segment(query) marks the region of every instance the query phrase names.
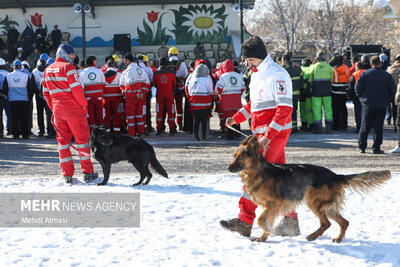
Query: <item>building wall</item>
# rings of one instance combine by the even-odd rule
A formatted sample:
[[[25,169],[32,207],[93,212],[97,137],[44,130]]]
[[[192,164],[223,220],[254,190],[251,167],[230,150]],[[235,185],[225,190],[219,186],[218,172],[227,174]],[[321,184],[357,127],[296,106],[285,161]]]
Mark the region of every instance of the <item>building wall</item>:
[[[88,47],[104,47],[113,46],[113,34],[130,34],[132,46],[149,45],[159,45],[163,40],[168,40],[168,44],[193,44],[199,41],[215,43],[224,42],[230,42],[230,33],[239,30],[239,21],[238,14],[232,10],[232,5],[220,4],[209,5],[165,5],[163,9],[159,6],[132,6],[96,7],[95,13],[96,17],[92,18],[91,14],[86,14],[86,38]],[[81,47],[81,15],[74,13],[71,8],[29,8],[24,15],[21,9],[0,9],[0,34],[5,33],[12,23],[21,33],[27,26],[35,29],[40,22],[47,28],[49,34],[56,23],[62,32],[69,32],[71,44],[76,47]]]

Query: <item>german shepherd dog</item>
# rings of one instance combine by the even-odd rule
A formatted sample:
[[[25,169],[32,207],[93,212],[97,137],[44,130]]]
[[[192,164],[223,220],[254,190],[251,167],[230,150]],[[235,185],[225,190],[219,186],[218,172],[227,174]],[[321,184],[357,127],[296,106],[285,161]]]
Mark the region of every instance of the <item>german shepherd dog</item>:
[[[97,185],[106,185],[109,179],[111,168],[111,164],[114,163],[125,160],[133,164],[133,165],[140,173],[140,180],[132,186],[143,185],[147,185],[150,181],[152,177],[152,174],[149,169],[149,163],[155,170],[155,171],[164,177],[168,178],[168,174],[158,161],[155,154],[153,147],[143,139],[123,134],[108,134],[102,129],[97,127],[93,129],[90,138],[90,145],[94,158],[101,164],[104,176],[104,181]],[[147,177],[146,181],[143,180]]]
[[[307,236],[307,241],[313,241],[323,234],[331,225],[328,218],[337,222],[340,227],[340,234],[331,242],[341,242],[350,223],[339,214],[343,206],[345,194],[345,187],[363,193],[368,192],[391,178],[391,171],[373,171],[359,174],[345,175],[336,174],[328,169],[323,167],[307,164],[276,164],[268,163],[261,155],[257,137],[251,136],[244,140],[234,154],[234,159],[227,169],[232,172],[238,172],[244,183],[246,191],[250,196],[254,203],[263,207],[263,211],[258,218],[257,223],[263,230],[262,235],[252,241],[265,241],[271,233],[275,218],[280,214],[289,212],[304,201],[309,208],[320,220],[320,227],[314,232]]]

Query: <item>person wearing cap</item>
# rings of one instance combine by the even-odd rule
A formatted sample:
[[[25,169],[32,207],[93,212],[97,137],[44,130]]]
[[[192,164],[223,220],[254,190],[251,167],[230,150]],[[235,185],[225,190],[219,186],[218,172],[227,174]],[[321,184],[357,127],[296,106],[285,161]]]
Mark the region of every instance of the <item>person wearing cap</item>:
[[[266,48],[261,38],[257,36],[253,36],[241,45],[242,49],[242,54],[253,71],[250,84],[250,101],[232,117],[227,119],[226,126],[231,126],[245,121],[251,117],[251,129],[254,135],[258,138],[261,148],[261,153],[267,162],[285,164],[285,147],[289,138],[292,126],[292,122],[291,118],[293,109],[292,104],[292,81],[290,75],[268,55]],[[256,216],[255,211],[257,206],[250,198],[244,187],[239,202],[239,206],[240,212],[238,217],[230,220],[223,220],[219,222],[224,228],[238,232],[245,236],[250,236],[253,223]],[[272,234],[284,236],[286,235],[295,236],[300,234],[297,214],[294,210],[287,214],[285,214],[283,219],[274,230]]]
[[[25,53],[24,55],[24,51],[22,47],[18,47],[17,50],[17,56],[16,54],[15,58],[20,60],[21,61],[25,60],[26,58]]]
[[[87,119],[87,102],[79,78],[76,68],[72,63],[75,56],[75,50],[68,44],[61,44],[57,50],[55,62],[51,64],[45,69],[42,83],[43,93],[49,106],[53,113],[59,152],[59,158],[63,176],[66,183],[72,183],[72,178],[74,174],[74,166],[70,147],[72,136],[74,136],[79,155],[81,169],[84,175],[84,179],[87,183],[97,178],[98,174],[94,172],[92,163],[90,157],[90,150],[89,143],[90,132]]]
[[[60,44],[61,42],[62,34],[60,30],[58,29],[58,25],[55,25],[52,32],[50,34],[50,38],[52,42],[52,50],[56,50]]]
[[[328,133],[332,130],[333,126],[332,104],[331,91],[331,84],[333,80],[333,75],[332,68],[325,60],[325,54],[321,51],[317,53],[315,60],[315,64],[311,65],[306,74],[308,81],[311,86],[311,94],[313,117],[313,123],[310,128],[313,133],[323,133],[322,120],[322,109],[325,117],[325,126]]]
[[[292,133],[296,133],[297,131],[297,114],[299,102],[302,81],[301,72],[302,74],[301,68],[296,65],[297,64],[292,63],[291,58],[292,57],[291,53],[286,53],[283,57],[283,67],[289,74],[292,80],[292,87],[293,89],[292,94],[293,102],[292,123]]]
[[[400,82],[399,84],[400,74],[399,74],[396,79],[392,73],[392,77],[394,78],[395,82],[397,85],[397,90],[395,96],[394,104],[396,105],[397,113],[396,127],[398,138],[398,143],[396,147],[393,149],[389,151],[392,153],[400,153],[400,108],[398,107],[400,104]],[[396,70],[392,72],[397,74],[397,73],[400,67],[400,54],[397,54],[395,58],[395,60],[394,64],[390,67],[389,66],[388,73],[390,68],[396,68]]]
[[[14,71],[8,74],[6,78],[7,80],[7,88],[6,89],[8,96],[10,106],[11,116],[11,128],[12,134],[14,139],[18,139],[21,134],[24,139],[29,139],[29,104],[32,97],[35,92],[35,86],[27,73],[22,72],[22,62],[19,60],[15,60],[12,65],[14,69]]]
[[[44,73],[46,66],[46,62],[49,57],[46,53],[42,53],[37,61],[36,68],[32,72],[32,76],[35,82],[36,86],[36,93],[35,93],[37,116],[37,122],[39,129],[38,135],[43,137],[45,133],[44,112],[46,109],[47,129],[48,138],[55,137],[55,131],[51,123],[51,118],[52,112],[48,107],[45,98],[42,93],[42,81]]]
[[[123,105],[123,95],[121,91],[119,86],[121,77],[121,74],[116,67],[114,60],[111,58],[106,62],[108,67],[104,74],[105,78],[105,85],[103,97],[103,106],[105,110],[106,133],[113,133],[117,134],[120,133],[122,125]]]
[[[383,125],[385,117],[386,108],[395,96],[396,89],[395,82],[390,74],[385,71],[381,68],[382,64],[378,56],[371,57],[371,69],[363,72],[360,76],[356,84],[355,89],[356,94],[360,100],[362,107],[362,112],[361,125],[358,140],[358,142],[360,153],[365,153],[365,149],[367,148],[367,140],[370,129],[374,127],[373,146],[372,144],[373,154],[382,154],[385,152],[380,149],[383,137]]]
[[[152,92],[150,89],[146,94],[143,99],[142,106],[143,104],[143,120],[145,121],[146,125],[146,134],[148,135],[149,133],[154,131],[154,128],[152,127],[151,120],[151,104]],[[148,56],[144,55],[140,55],[138,58],[138,65],[143,69],[144,69],[149,79],[150,83],[150,87],[152,87],[153,77],[153,70],[148,66],[149,62]]]
[[[157,134],[155,135],[160,135],[163,133],[164,125],[163,115],[165,110],[168,116],[168,122],[170,133],[170,135],[174,135],[176,131],[175,118],[175,113],[174,98],[173,93],[176,87],[176,81],[175,72],[171,70],[168,66],[168,57],[160,57],[159,60],[159,66],[158,70],[154,73],[153,84],[157,89],[156,98],[156,108],[157,116],[156,114]]]
[[[1,139],[4,135],[3,113],[3,109],[6,110],[6,105],[7,101],[8,103],[8,98],[6,90],[8,87],[6,78],[9,73],[6,69],[6,61],[2,58],[0,58],[0,137]],[[7,121],[10,119],[9,116],[6,111]]]
[[[176,78],[177,80],[176,85],[176,89],[174,93],[175,104],[176,110],[176,122],[179,126],[179,130],[183,130],[183,100],[185,89],[185,81],[188,75],[187,67],[184,61],[179,60],[178,56],[179,50],[175,47],[171,47],[168,52],[169,60],[176,74]]]
[[[103,98],[105,83],[105,77],[103,72],[98,68],[97,69],[96,60],[97,60],[95,56],[88,56],[86,60],[87,67],[83,71],[79,73],[82,86],[83,86],[85,96],[88,103],[88,115],[89,127],[91,130],[97,126],[105,128],[106,125],[104,120],[103,113]]]
[[[142,102],[145,95],[150,88],[150,82],[146,73],[142,68],[140,68],[136,62],[138,60],[131,54],[127,54],[124,58],[124,63],[127,68],[122,73],[120,83],[120,88],[123,93],[125,97],[125,115],[127,126],[128,134],[132,136],[136,135],[141,136],[145,131],[143,116]]]

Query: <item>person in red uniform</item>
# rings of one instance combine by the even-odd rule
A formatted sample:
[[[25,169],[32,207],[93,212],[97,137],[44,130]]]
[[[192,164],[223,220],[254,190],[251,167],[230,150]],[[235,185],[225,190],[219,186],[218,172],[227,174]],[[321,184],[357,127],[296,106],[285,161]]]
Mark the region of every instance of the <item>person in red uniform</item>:
[[[154,73],[153,80],[153,85],[157,88],[156,99],[156,109],[157,113],[156,117],[157,129],[157,135],[161,135],[163,131],[164,126],[163,115],[165,109],[168,116],[168,123],[170,131],[170,135],[174,135],[176,131],[175,118],[175,112],[174,97],[173,93],[176,87],[176,81],[175,72],[168,67],[169,62],[167,57],[160,57],[159,62],[160,68]]]
[[[93,166],[90,157],[90,150],[88,142],[90,136],[90,132],[87,119],[87,104],[77,71],[72,63],[75,56],[74,48],[67,44],[61,44],[56,53],[56,58],[55,62],[45,69],[42,85],[43,89],[43,93],[49,106],[53,113],[59,152],[59,158],[62,171],[66,183],[72,183],[72,178],[74,174],[74,166],[72,156],[70,150],[70,143],[73,135],[79,152],[81,168],[84,175],[84,180],[87,182],[97,178],[98,174],[93,171]]]
[[[285,164],[285,147],[289,138],[292,126],[292,85],[291,78],[285,69],[284,69],[272,60],[271,56],[267,54],[266,48],[261,38],[257,36],[253,36],[242,44],[242,54],[253,71],[250,86],[250,101],[232,117],[227,119],[226,126],[231,126],[245,121],[251,117],[251,129],[254,135],[258,137],[259,142],[262,148],[260,152],[267,162]],[[251,233],[252,225],[256,216],[255,211],[257,207],[251,200],[243,186],[242,196],[239,201],[240,212],[238,217],[230,220],[221,220],[220,223],[223,227],[232,231],[236,231],[245,236],[249,237]],[[300,234],[297,215],[294,210],[288,214],[285,214],[283,219],[272,233],[273,235],[288,236],[295,236]]]
[[[143,114],[142,101],[148,90],[150,90],[150,82],[147,75],[143,69],[138,66],[135,59],[132,54],[127,54],[124,58],[124,62],[127,67],[126,70],[122,72],[120,83],[120,88],[123,93],[125,97],[125,115],[126,117],[128,134],[134,136],[136,135],[141,136],[145,131],[145,123],[143,119]]]
[[[90,129],[92,129],[97,126],[105,128],[105,123],[103,113],[103,97],[105,85],[105,78],[104,74],[100,69],[96,67],[96,56],[89,56],[86,60],[87,68],[80,72],[80,77],[84,90],[85,97],[88,102],[89,125]]]
[[[103,97],[103,104],[105,111],[105,122],[107,126],[106,132],[110,134],[112,132],[118,134],[121,130],[122,123],[123,101],[123,96],[119,86],[120,82],[121,74],[116,67],[116,64],[113,59],[109,59],[107,62],[108,67],[104,74],[106,83],[105,85]]]

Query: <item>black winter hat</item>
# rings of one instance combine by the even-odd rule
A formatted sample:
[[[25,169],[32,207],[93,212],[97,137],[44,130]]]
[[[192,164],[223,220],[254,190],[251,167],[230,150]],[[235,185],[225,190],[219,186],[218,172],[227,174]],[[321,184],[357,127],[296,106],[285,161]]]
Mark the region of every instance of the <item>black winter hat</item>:
[[[263,41],[262,40],[259,36],[252,36],[251,38],[247,40],[241,45],[242,51],[242,56],[245,58],[255,58],[264,59],[267,57],[267,53],[266,48]]]
[[[130,60],[128,61],[135,62],[136,61],[136,57],[135,59],[131,53],[129,53],[125,55],[124,58],[125,59]]]

